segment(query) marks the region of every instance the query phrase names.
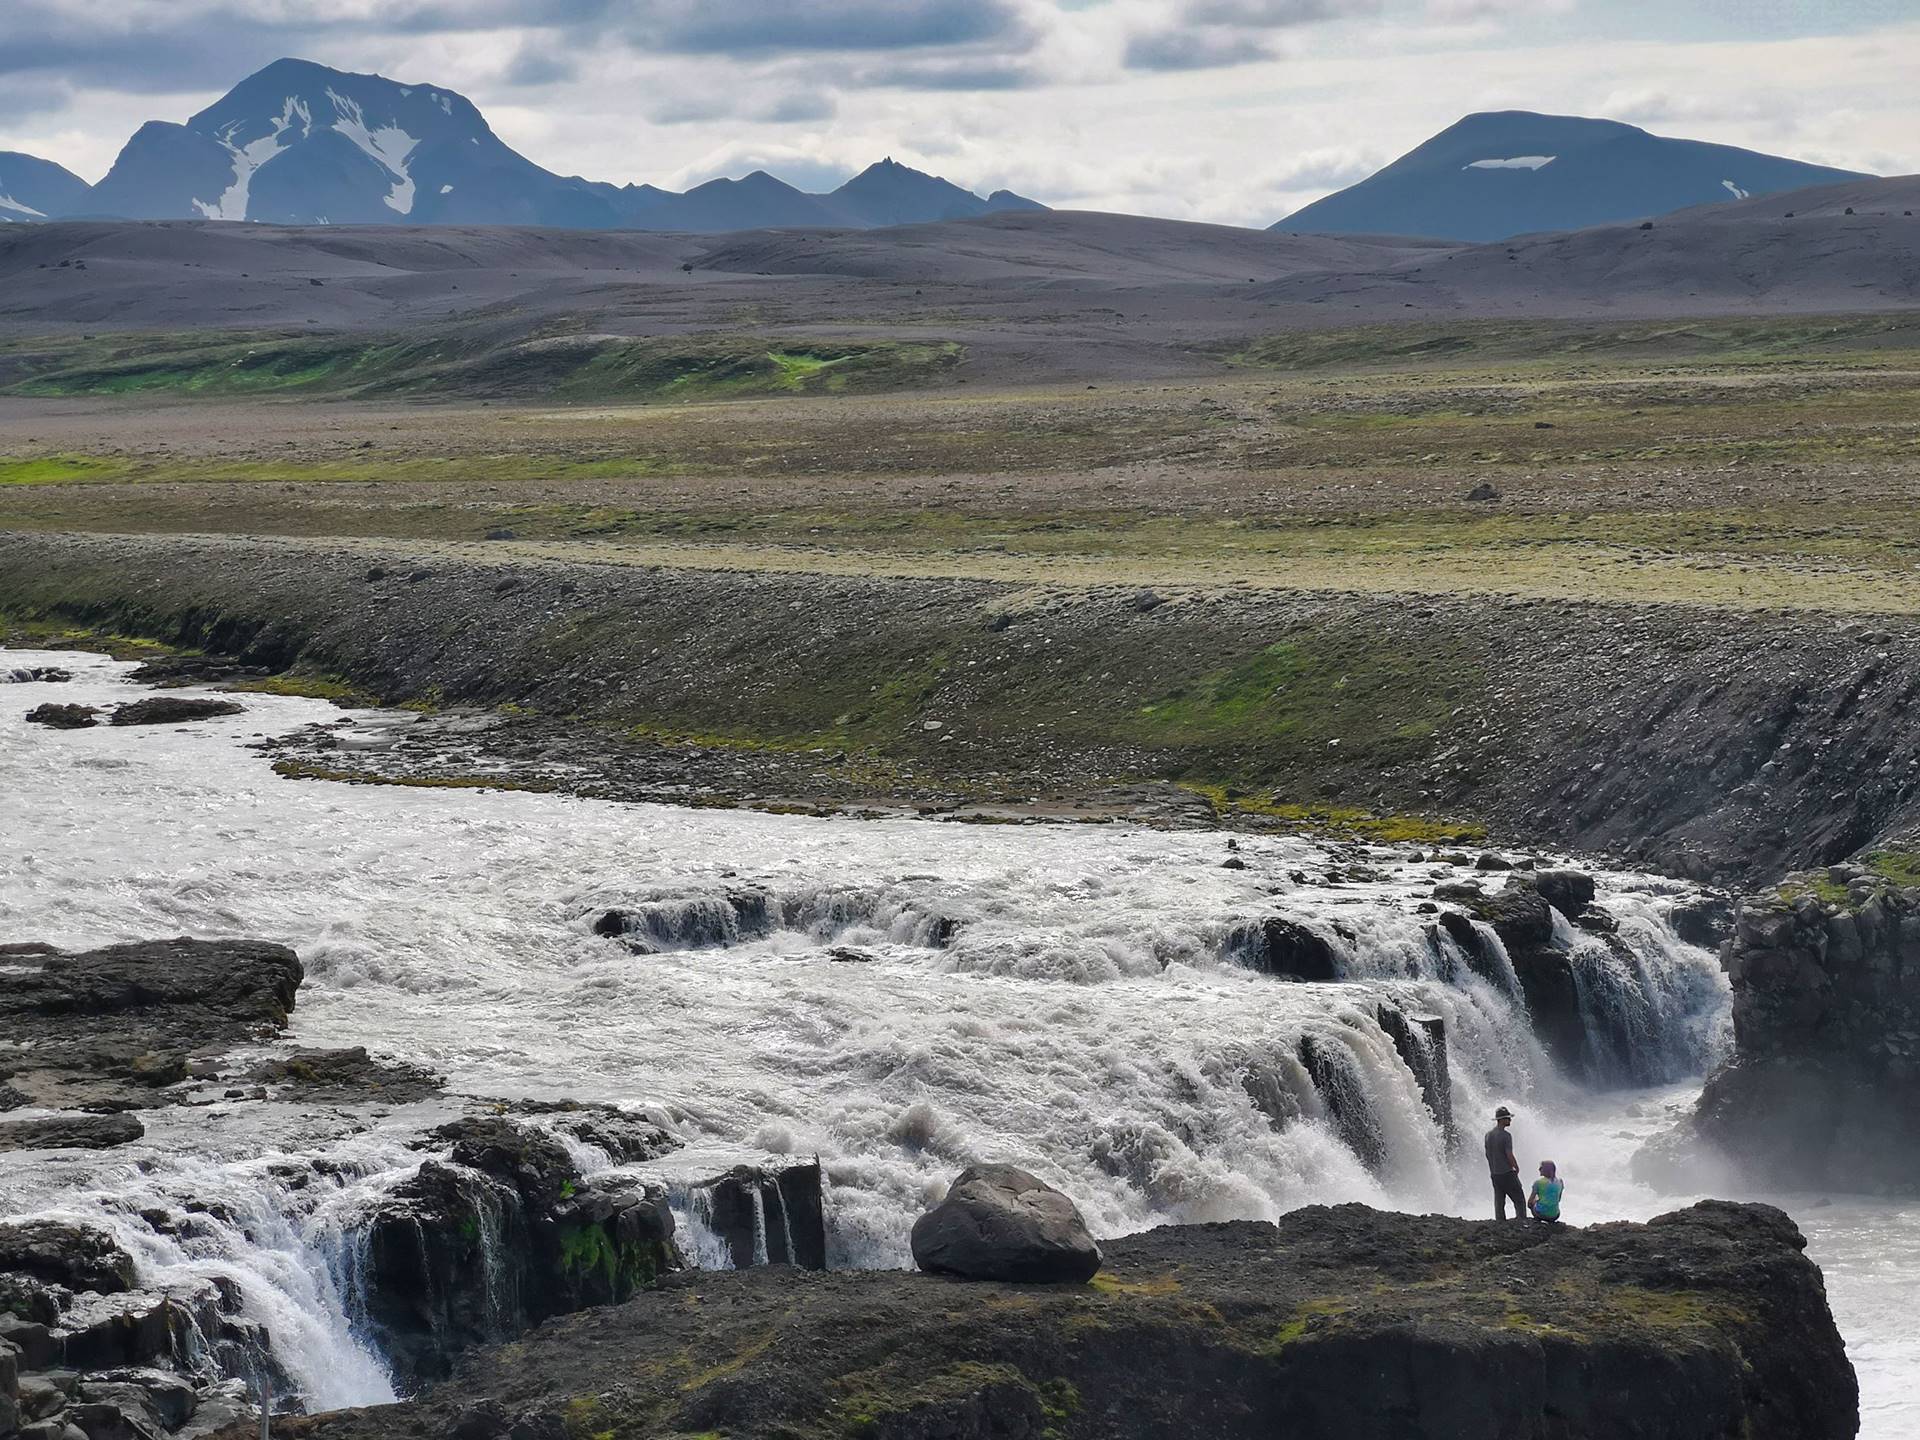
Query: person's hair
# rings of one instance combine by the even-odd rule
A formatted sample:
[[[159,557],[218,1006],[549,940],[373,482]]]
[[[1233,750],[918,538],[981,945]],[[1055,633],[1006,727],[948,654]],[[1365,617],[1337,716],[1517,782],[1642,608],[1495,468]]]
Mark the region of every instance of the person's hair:
[[[1543,1160],[1540,1164],[1540,1170],[1547,1178],[1552,1179],[1557,1178],[1557,1172],[1555,1162],[1548,1160]]]

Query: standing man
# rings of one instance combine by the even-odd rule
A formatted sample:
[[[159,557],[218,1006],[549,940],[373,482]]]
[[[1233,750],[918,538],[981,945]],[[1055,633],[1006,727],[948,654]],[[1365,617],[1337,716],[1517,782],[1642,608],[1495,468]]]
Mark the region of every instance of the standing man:
[[[1484,1143],[1495,1201],[1496,1220],[1507,1220],[1507,1204],[1510,1199],[1514,1208],[1513,1220],[1526,1219],[1526,1202],[1518,1177],[1519,1166],[1515,1156],[1510,1128],[1513,1113],[1502,1105],[1495,1112],[1495,1126],[1486,1134]]]

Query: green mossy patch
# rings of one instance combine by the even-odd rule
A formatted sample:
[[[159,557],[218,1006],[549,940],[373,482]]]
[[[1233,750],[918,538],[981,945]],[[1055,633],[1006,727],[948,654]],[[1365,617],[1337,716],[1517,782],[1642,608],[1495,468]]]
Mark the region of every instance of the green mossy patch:
[[[502,342],[491,328],[459,327],[430,337],[313,335],[283,332],[199,335],[168,332],[23,341],[0,349],[26,375],[7,388],[14,394],[41,397],[151,395],[229,397],[268,395],[547,395],[567,399],[695,401],[772,394],[826,394],[921,385],[937,379],[962,363],[964,348],[953,342],[834,341],[723,334],[652,338],[556,334]]]

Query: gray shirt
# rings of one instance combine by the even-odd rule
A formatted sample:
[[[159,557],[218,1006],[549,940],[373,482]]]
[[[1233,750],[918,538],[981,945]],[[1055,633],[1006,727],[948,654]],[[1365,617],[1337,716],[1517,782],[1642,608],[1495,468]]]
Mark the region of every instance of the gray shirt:
[[[1485,1151],[1491,1174],[1496,1177],[1514,1173],[1517,1168],[1514,1156],[1512,1136],[1508,1128],[1497,1125],[1485,1137]]]

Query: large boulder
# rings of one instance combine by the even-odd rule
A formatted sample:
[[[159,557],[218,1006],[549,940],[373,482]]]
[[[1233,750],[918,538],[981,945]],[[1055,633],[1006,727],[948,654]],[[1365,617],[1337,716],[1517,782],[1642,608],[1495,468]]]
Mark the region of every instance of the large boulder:
[[[924,1271],[969,1279],[1040,1283],[1089,1281],[1099,1270],[1102,1256],[1070,1198],[1024,1170],[1004,1163],[972,1166],[956,1178],[944,1199],[914,1222],[910,1245],[916,1265]]]
[[[1595,899],[1598,886],[1591,875],[1569,868],[1551,868],[1533,872],[1530,878],[1532,888],[1554,908],[1569,919],[1579,916]]]
[[[1244,957],[1245,963],[1257,971],[1289,980],[1321,982],[1339,979],[1341,951],[1337,944],[1311,925],[1284,917],[1273,916],[1239,927],[1229,939],[1229,949]]]

